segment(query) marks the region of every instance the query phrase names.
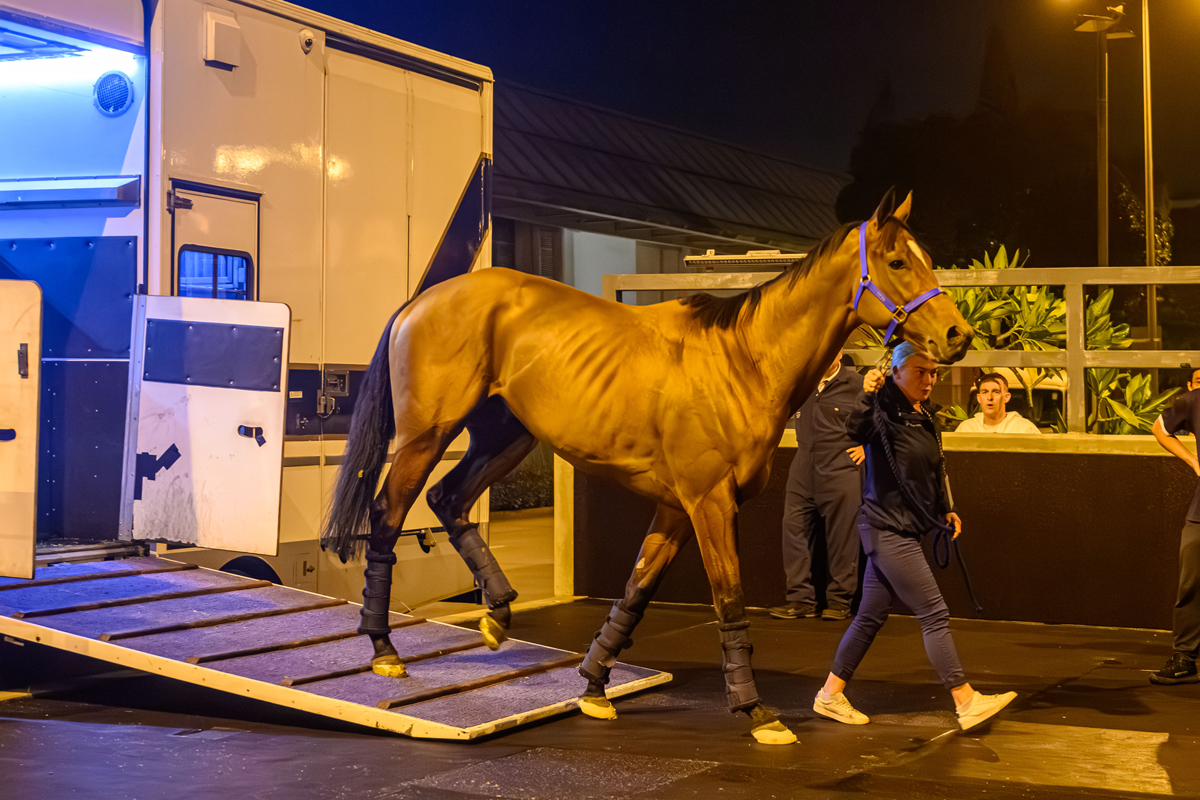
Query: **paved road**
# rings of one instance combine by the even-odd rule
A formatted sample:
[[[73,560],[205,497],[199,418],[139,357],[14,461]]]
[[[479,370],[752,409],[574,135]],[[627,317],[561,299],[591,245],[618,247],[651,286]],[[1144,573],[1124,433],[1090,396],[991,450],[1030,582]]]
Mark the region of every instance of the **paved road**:
[[[763,696],[799,734],[799,744],[775,749],[754,743],[743,720],[725,712],[716,629],[708,607],[655,605],[637,632],[625,660],[675,673],[673,684],[618,702],[619,720],[601,723],[575,713],[473,744],[418,741],[341,726],[336,722],[153,677],[126,673],[90,678],[111,666],[31,645],[0,644],[0,698],[0,796],[18,798],[238,798],[304,800],[308,798],[397,798],[462,800],[483,797],[553,800],[684,798],[1035,798],[1200,796],[1200,685],[1155,688],[1145,679],[1169,655],[1169,635],[1161,632],[955,620],[955,639],[971,682],[982,691],[1016,689],[1019,700],[990,727],[968,735],[957,731],[949,698],[928,666],[915,620],[897,616],[887,624],[847,694],[874,722],[852,728],[813,716],[810,705],[846,623],[754,617],[755,666]],[[553,646],[582,649],[605,616],[608,603],[587,601],[528,612],[520,616],[517,637]]]

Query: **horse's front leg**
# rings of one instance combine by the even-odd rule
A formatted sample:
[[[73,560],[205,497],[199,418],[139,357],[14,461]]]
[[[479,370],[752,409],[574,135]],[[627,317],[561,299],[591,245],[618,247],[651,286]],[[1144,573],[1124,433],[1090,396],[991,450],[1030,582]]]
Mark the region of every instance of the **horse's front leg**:
[[[621,650],[632,645],[631,633],[642,617],[670,562],[692,535],[691,523],[686,512],[660,504],[639,554],[639,559],[627,584],[624,597],[615,602],[603,626],[596,634],[579,672],[589,683],[579,702],[580,710],[586,715],[602,719],[615,719],[616,711],[606,696],[605,687]]]
[[[752,734],[760,744],[789,744],[796,741],[795,735],[760,701],[751,664],[752,647],[748,631],[750,623],[746,617],[737,550],[737,504],[734,484],[730,481],[717,487],[701,499],[690,512],[703,561],[713,592],[715,608],[718,616],[728,703],[731,712],[744,711],[753,723]]]

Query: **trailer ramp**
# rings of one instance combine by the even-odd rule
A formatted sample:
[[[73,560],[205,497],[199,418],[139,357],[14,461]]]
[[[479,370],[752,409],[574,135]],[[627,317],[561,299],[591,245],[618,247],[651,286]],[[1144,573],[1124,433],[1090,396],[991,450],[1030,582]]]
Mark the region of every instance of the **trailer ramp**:
[[[97,658],[146,672],[358,724],[423,738],[468,740],[572,710],[584,685],[577,672],[582,655],[512,639],[495,652],[488,650],[477,631],[393,612],[391,640],[408,666],[409,678],[394,679],[373,674],[368,665],[373,651],[368,637],[356,634],[360,605],[153,556],[40,567],[32,580],[0,578],[0,633]],[[670,674],[624,664],[614,666],[608,694],[612,698],[672,680]]]

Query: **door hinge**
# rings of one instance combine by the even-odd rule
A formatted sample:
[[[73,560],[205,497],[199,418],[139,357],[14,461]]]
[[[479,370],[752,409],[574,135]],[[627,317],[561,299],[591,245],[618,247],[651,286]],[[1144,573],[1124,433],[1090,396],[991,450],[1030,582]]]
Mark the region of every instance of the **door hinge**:
[[[173,213],[175,209],[183,209],[185,210],[193,208],[193,201],[185,197],[178,196],[175,189],[167,191],[167,209],[169,213]]]

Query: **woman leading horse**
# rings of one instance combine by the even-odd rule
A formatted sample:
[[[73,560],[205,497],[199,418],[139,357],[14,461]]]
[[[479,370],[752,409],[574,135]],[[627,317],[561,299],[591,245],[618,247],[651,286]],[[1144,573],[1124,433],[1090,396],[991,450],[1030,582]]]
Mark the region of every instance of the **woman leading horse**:
[[[503,269],[486,269],[445,281],[407,303],[391,320],[372,359],[354,416],[323,542],[345,558],[365,548],[367,561],[361,629],[374,642],[374,671],[399,676],[405,668],[388,638],[388,607],[394,546],[408,510],[447,446],[465,429],[471,441],[462,461],[427,493],[427,499],[487,597],[490,613],[480,623],[486,639],[496,646],[505,638],[514,592],[466,513],[484,490],[518,464],[540,439],[578,469],[609,477],[658,504],[628,586],[592,643],[580,671],[589,683],[579,705],[589,716],[615,717],[604,691],[611,670],[675,554],[694,534],[714,594],[730,710],[746,712],[757,741],[782,745],[796,738],[760,701],[755,685],[736,545],[738,505],[762,490],[786,421],[813,389],[826,366],[859,323],[898,332],[942,364],[960,359],[974,334],[937,283],[930,260],[907,227],[912,195],[897,207],[890,191],[869,221],[841,227],[775,279],[738,296],[720,299],[704,295],[642,307],[612,303],[555,282]],[[376,491],[391,440],[396,452],[382,490]]]

